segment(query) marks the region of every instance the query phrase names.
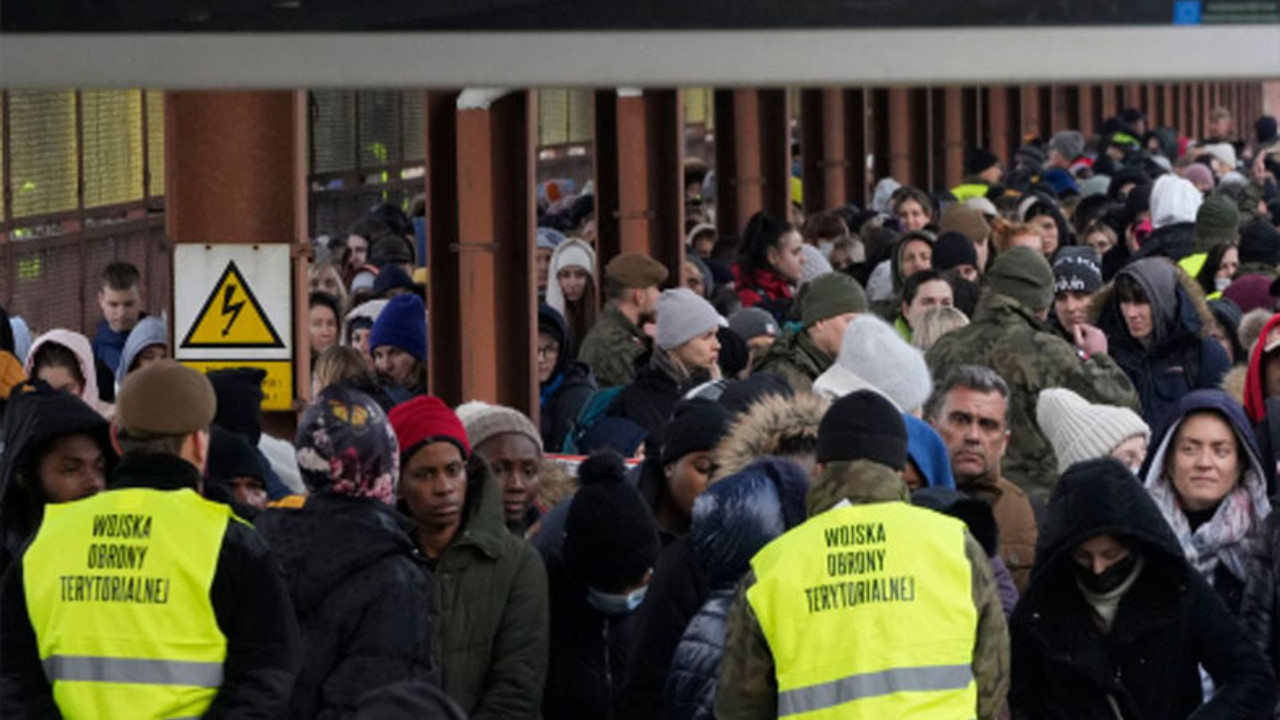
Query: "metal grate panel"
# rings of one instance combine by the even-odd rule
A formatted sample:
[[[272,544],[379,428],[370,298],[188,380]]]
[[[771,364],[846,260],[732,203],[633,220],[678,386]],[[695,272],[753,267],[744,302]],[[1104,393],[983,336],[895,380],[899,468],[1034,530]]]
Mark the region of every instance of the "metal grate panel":
[[[9,91],[10,152],[13,216],[17,218],[75,210],[77,206],[77,149],[75,119],[75,93],[71,91],[16,91]]]
[[[151,196],[163,196],[165,192],[165,95],[163,91],[146,90],[148,147],[148,165],[150,180],[149,191]]]
[[[372,167],[398,163],[403,157],[400,130],[400,91],[358,91],[357,111],[359,118],[359,147],[361,167]]]
[[[84,176],[84,200],[86,208],[137,201],[143,199],[142,114],[142,101],[140,91],[83,91],[81,100]]]
[[[350,171],[356,167],[355,116],[355,93],[350,91],[314,91],[310,93],[311,121],[310,125],[311,173],[329,173]]]

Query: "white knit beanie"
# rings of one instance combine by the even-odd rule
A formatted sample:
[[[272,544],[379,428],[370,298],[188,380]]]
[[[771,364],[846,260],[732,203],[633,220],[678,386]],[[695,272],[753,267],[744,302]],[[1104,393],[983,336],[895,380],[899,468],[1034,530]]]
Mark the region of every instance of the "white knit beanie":
[[[912,413],[921,408],[932,390],[932,381],[923,353],[906,342],[894,328],[873,315],[863,314],[854,319],[846,329],[836,362],[815,381],[814,388],[819,394],[831,397],[840,397],[861,389],[874,389],[892,401],[903,412]]]
[[[709,302],[686,288],[664,290],[658,300],[656,318],[657,332],[656,343],[662,350],[672,350],[709,331],[727,325],[727,321],[719,314]]]
[[[1139,435],[1149,439],[1151,434],[1150,429],[1140,416],[1128,408],[1090,403],[1075,392],[1064,388],[1053,388],[1042,391],[1037,398],[1036,421],[1057,454],[1059,474],[1077,462],[1108,457],[1115,448],[1128,439]]]

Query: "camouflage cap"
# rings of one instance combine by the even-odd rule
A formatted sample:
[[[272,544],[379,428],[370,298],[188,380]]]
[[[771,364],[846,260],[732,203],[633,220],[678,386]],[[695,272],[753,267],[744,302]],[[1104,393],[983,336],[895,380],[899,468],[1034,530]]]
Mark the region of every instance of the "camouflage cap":
[[[1014,299],[1032,311],[1042,311],[1051,305],[1054,295],[1054,277],[1051,267],[1042,254],[1028,247],[1020,246],[1001,253],[985,277],[991,290]]]
[[[660,263],[647,255],[636,253],[626,253],[614,257],[605,267],[605,275],[628,288],[644,288],[658,286],[667,280],[669,273],[668,269]]]

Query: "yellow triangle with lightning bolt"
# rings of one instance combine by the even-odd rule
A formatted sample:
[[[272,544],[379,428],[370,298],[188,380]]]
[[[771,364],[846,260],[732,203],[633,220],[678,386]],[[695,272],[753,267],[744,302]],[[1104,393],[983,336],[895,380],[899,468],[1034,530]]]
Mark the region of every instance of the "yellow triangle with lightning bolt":
[[[247,347],[256,348],[283,348],[284,344],[233,260],[226,268],[180,346],[184,348]]]

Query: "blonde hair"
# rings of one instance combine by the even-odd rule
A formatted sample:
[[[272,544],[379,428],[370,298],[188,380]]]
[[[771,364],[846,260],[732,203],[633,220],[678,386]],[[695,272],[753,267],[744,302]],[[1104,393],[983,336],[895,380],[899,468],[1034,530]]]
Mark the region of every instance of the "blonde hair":
[[[376,386],[376,379],[362,354],[354,348],[335,345],[322,352],[317,359],[312,372],[313,380],[320,389],[332,385],[339,384],[359,389]]]
[[[929,350],[941,337],[950,332],[968,325],[970,320],[962,311],[953,307],[936,307],[926,310],[913,332],[913,345],[923,351]]]
[[[329,260],[320,260],[313,264],[309,273],[309,281],[314,282],[321,276],[327,273],[331,273],[336,277],[338,290],[335,296],[339,304],[339,318],[341,322],[341,316],[345,314],[350,307],[350,301],[349,292],[344,281],[342,273],[336,265]],[[315,290],[329,292],[323,288],[316,287]]]

